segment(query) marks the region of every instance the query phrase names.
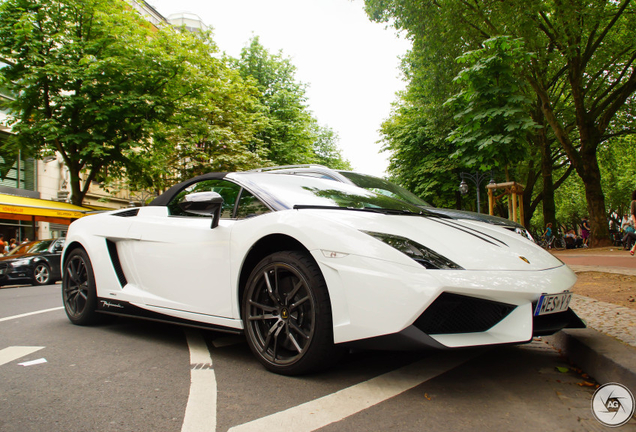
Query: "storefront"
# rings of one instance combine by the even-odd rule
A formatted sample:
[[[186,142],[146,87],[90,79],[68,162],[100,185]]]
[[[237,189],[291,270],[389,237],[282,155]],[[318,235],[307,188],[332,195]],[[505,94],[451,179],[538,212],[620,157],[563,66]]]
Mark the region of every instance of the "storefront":
[[[84,216],[93,210],[66,203],[5,194],[0,194],[0,234],[4,234],[4,240],[8,241],[14,237],[18,243],[23,241],[36,239],[43,234],[47,237],[60,237],[66,235],[66,231],[71,222]]]

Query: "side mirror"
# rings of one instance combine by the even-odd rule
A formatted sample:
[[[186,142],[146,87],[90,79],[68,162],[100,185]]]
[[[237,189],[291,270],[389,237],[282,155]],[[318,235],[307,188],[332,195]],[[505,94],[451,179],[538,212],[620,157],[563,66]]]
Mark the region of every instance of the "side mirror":
[[[192,214],[203,216],[212,216],[213,218],[211,228],[217,227],[219,223],[221,209],[224,201],[222,197],[217,192],[196,192],[185,196],[183,200],[179,203],[179,207],[185,212]]]

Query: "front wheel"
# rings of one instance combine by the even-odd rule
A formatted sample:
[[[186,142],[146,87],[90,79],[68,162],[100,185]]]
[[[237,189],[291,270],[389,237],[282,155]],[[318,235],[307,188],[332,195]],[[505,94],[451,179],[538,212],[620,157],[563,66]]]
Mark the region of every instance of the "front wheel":
[[[260,262],[252,272],[248,280],[242,306],[247,340],[252,351],[263,365],[270,371],[285,375],[297,375],[314,371],[328,366],[338,359],[338,351],[333,342],[333,331],[330,302],[326,283],[318,266],[310,256],[296,251],[276,252]]]
[[[51,273],[50,269],[47,264],[42,263],[38,263],[34,268],[33,281],[33,285],[46,285],[50,283],[52,278],[51,277]]]
[[[62,293],[64,306],[67,316],[72,323],[78,325],[88,325],[95,324],[101,321],[101,316],[96,312],[97,306],[97,295],[94,275],[91,263],[89,257],[83,249],[74,249],[67,257],[64,263],[64,269],[62,283]]]

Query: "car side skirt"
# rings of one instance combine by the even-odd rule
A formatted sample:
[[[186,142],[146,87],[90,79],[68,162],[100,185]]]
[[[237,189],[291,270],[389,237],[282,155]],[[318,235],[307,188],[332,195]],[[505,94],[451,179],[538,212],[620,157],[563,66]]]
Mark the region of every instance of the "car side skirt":
[[[98,298],[98,307],[97,311],[104,314],[137,318],[151,321],[168,323],[209,330],[240,335],[244,333],[242,329],[221,326],[204,322],[191,320],[159,313],[139,307],[126,301],[122,301],[102,298]]]

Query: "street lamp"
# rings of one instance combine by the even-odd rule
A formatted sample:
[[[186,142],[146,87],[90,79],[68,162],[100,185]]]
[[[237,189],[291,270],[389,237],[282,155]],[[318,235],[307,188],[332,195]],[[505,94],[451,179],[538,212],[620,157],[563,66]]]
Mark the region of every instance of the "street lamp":
[[[492,176],[492,171],[482,173],[478,172],[473,174],[462,172],[460,174],[461,182],[459,186],[459,190],[462,195],[466,195],[469,191],[469,187],[465,179],[471,180],[476,186],[477,198],[477,213],[480,213],[480,183],[488,177],[490,177],[490,182],[488,183],[494,184],[494,180]]]

